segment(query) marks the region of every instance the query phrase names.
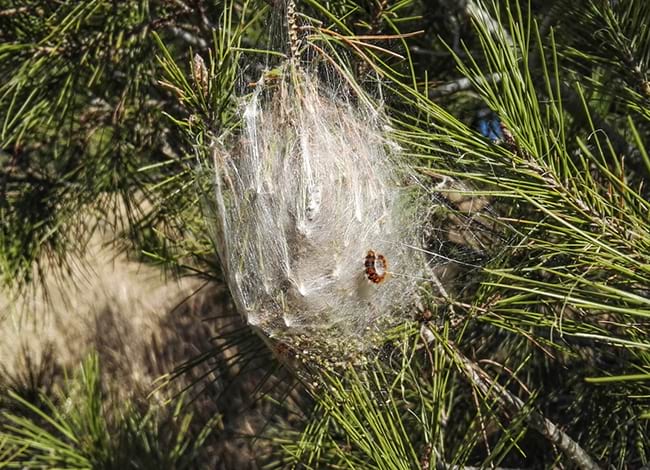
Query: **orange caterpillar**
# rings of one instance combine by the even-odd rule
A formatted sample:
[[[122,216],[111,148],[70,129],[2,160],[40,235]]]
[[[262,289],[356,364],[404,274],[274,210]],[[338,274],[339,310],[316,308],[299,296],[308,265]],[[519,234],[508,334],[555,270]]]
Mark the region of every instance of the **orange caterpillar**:
[[[381,254],[376,254],[373,250],[369,250],[365,258],[365,274],[370,281],[376,284],[383,282],[387,274],[387,259]]]

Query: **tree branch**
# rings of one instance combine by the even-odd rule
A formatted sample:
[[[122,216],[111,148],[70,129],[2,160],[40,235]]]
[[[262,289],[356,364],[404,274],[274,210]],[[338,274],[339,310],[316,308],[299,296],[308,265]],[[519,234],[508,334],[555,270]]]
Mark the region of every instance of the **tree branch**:
[[[564,432],[557,425],[546,418],[540,412],[533,410],[527,415],[526,420],[530,427],[540,433],[551,443],[556,446],[579,468],[585,470],[601,470],[601,468],[580,445]],[[460,361],[461,370],[472,383],[486,396],[495,395],[502,409],[511,413],[518,413],[522,411],[525,405],[521,399],[511,393],[466,357],[456,348],[451,344],[447,344],[452,350],[456,359]]]
[[[434,88],[429,91],[429,98],[431,99],[449,95],[461,91],[469,90],[472,86],[471,79],[464,77],[455,80],[444,84]],[[503,74],[496,72],[485,77],[485,80],[491,81],[497,84],[501,79]]]

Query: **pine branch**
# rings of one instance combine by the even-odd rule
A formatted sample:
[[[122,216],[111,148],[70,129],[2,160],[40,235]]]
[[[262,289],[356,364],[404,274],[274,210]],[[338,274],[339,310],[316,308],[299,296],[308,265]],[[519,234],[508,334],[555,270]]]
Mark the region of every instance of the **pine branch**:
[[[446,347],[450,350],[465,375],[483,394],[486,398],[495,395],[505,414],[515,415],[521,412],[526,412],[526,422],[550,442],[557,447],[579,468],[586,470],[600,470],[601,468],[577,442],[560,429],[560,427],[543,416],[540,412],[532,410],[524,411],[526,406],[523,400],[511,393],[495,380],[491,378],[474,363],[466,357],[451,343],[447,343]]]
[[[465,91],[473,88],[473,82],[478,79],[473,79],[462,77],[454,81],[443,84],[431,89],[428,96],[432,99],[454,94],[460,91]],[[498,71],[492,74],[481,78],[483,80],[494,83],[498,83],[501,79],[501,75]]]

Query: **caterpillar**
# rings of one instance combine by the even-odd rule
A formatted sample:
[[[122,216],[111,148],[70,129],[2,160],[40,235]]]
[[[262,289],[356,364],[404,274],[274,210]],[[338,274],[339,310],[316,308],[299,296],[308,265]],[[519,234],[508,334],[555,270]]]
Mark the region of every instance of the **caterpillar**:
[[[373,283],[378,284],[385,280],[387,273],[387,261],[384,255],[377,253],[373,250],[369,250],[365,258],[365,264],[364,262],[366,278]]]

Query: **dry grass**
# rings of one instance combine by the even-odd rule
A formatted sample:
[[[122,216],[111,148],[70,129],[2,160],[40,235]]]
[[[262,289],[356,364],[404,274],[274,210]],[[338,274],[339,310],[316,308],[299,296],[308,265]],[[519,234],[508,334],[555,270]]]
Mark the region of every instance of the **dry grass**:
[[[44,357],[53,353],[59,366],[68,368],[76,366],[90,350],[97,349],[104,369],[112,378],[112,382],[120,382],[123,390],[148,389],[156,378],[157,369],[151,367],[150,348],[156,338],[170,333],[165,331],[165,320],[179,303],[197,289],[197,283],[189,280],[165,280],[157,269],[133,262],[105,247],[100,239],[95,239],[89,248],[85,259],[72,262],[78,267],[65,282],[54,276],[47,279],[44,287],[14,301],[6,299],[0,324],[3,340],[0,344],[0,359],[7,375],[19,374],[24,365],[25,354],[36,364]]]
[[[98,238],[90,245],[86,257],[76,262],[78,268],[65,283],[53,277],[44,285],[50,299],[45,300],[42,292],[10,302],[6,296],[0,303],[5,305],[0,321],[0,386],[9,386],[34,399],[40,393],[50,393],[54,384],[62,380],[63,372],[77,366],[88,353],[94,350],[98,352],[104,383],[114,400],[130,399],[137,403],[153,400],[162,404],[199,377],[206,376],[191,392],[199,397],[189,405],[197,418],[194,424],[197,430],[214,415],[221,416],[221,429],[215,431],[205,446],[205,468],[257,468],[255,455],[262,455],[259,442],[251,439],[265,424],[269,409],[268,404],[250,399],[266,371],[256,369],[238,378],[239,368],[225,366],[225,361],[237,353],[236,348],[229,348],[218,354],[212,363],[204,363],[157,391],[157,379],[180,364],[215,346],[212,338],[222,329],[244,326],[232,307],[227,290],[220,286],[204,286],[197,280],[181,280],[165,279],[156,268],[128,260],[124,255],[117,255]]]

